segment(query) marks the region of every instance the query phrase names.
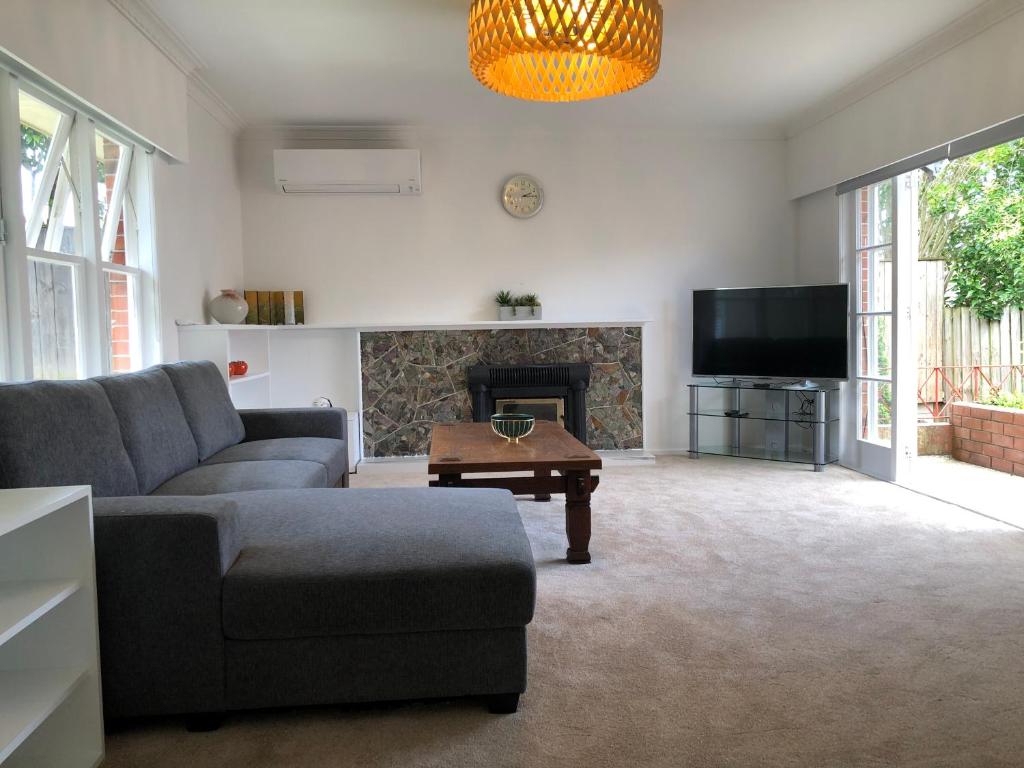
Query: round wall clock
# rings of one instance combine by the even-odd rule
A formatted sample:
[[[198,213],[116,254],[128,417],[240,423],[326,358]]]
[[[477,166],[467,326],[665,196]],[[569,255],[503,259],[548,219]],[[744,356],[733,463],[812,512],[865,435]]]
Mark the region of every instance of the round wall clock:
[[[541,210],[544,201],[543,190],[538,181],[530,176],[521,174],[512,177],[505,183],[502,193],[502,202],[505,209],[509,214],[517,218],[524,219],[530,218],[535,215]]]

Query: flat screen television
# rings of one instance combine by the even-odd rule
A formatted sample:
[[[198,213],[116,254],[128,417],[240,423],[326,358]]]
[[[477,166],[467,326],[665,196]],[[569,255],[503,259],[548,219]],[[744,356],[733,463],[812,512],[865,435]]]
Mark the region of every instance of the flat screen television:
[[[693,375],[786,379],[819,379],[842,380],[848,378],[849,288],[844,284],[733,289],[695,290],[693,295]]]

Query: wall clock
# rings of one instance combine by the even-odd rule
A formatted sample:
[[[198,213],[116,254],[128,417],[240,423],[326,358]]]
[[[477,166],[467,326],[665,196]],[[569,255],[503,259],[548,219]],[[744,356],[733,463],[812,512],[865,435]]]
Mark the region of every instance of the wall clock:
[[[505,183],[502,193],[502,202],[505,209],[509,214],[517,218],[524,219],[530,218],[535,215],[541,210],[544,200],[543,190],[539,182],[531,176],[520,174],[512,177]]]

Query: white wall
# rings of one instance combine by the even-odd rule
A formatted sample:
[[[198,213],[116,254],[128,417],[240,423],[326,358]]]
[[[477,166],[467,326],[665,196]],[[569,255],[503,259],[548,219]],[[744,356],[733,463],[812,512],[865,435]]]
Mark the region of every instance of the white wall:
[[[801,197],[1024,114],[1024,12],[1017,12],[884,86],[859,101],[794,135],[788,142],[789,193],[792,198]]]
[[[842,276],[839,247],[839,215],[838,200],[832,188],[798,199],[795,204],[797,237],[796,278],[797,283],[810,284],[837,282]]]
[[[158,258],[158,281],[161,304],[162,358],[175,361],[178,357],[178,337],[175,320],[208,321],[205,306],[222,288],[242,288],[241,201],[233,132],[221,124],[196,99],[188,98],[187,117],[190,161],[186,164],[173,163],[161,158],[154,159],[154,190],[156,213],[156,242]]]
[[[179,160],[187,159],[188,141],[185,117],[186,76],[107,0],[3,0],[0,4],[0,46],[22,64]]]
[[[457,321],[493,318],[492,295],[500,288],[540,293],[546,320],[652,319],[645,341],[648,448],[659,450],[687,447],[685,385],[690,373],[690,290],[694,288],[792,282],[795,262],[794,211],[786,196],[784,145],[778,141],[728,141],[666,133],[594,134],[439,132],[424,130],[402,144],[422,149],[423,195],[418,197],[282,196],[273,187],[272,150],[276,147],[347,146],[337,138],[324,142],[254,131],[242,137],[241,148],[245,288],[305,290],[307,322]],[[513,220],[497,201],[502,181],[517,171],[537,175],[547,191],[544,211],[530,221]]]

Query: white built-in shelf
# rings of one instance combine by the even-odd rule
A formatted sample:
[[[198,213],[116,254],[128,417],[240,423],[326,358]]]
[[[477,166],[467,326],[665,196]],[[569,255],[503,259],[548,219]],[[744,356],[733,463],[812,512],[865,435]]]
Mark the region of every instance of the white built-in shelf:
[[[103,759],[103,742],[91,496],[89,487],[0,490],[0,762],[4,767],[43,766],[50,768],[93,768]]]
[[[89,496],[88,488],[73,486],[65,487],[14,489],[0,491],[0,537],[42,518],[80,498]]]
[[[650,319],[602,320],[546,320],[542,318],[537,320],[509,321],[488,320],[396,323],[329,323],[298,325],[255,325],[191,324],[178,321],[180,332],[249,331],[299,332],[306,330],[344,330],[364,332],[390,332],[424,330],[474,330],[540,328],[574,328],[627,327],[645,326],[650,323]]]
[[[229,381],[230,385],[240,384],[249,381],[253,381],[263,379],[270,376],[270,372],[260,372],[262,373],[248,374],[237,376],[230,376]]]
[[[54,580],[0,583],[0,645],[2,645],[28,626],[77,592],[80,587],[80,582],[72,579],[66,580]]]
[[[68,698],[85,676],[84,670],[65,668],[0,672],[0,690],[4,694],[0,699],[0,764],[12,755]]]

